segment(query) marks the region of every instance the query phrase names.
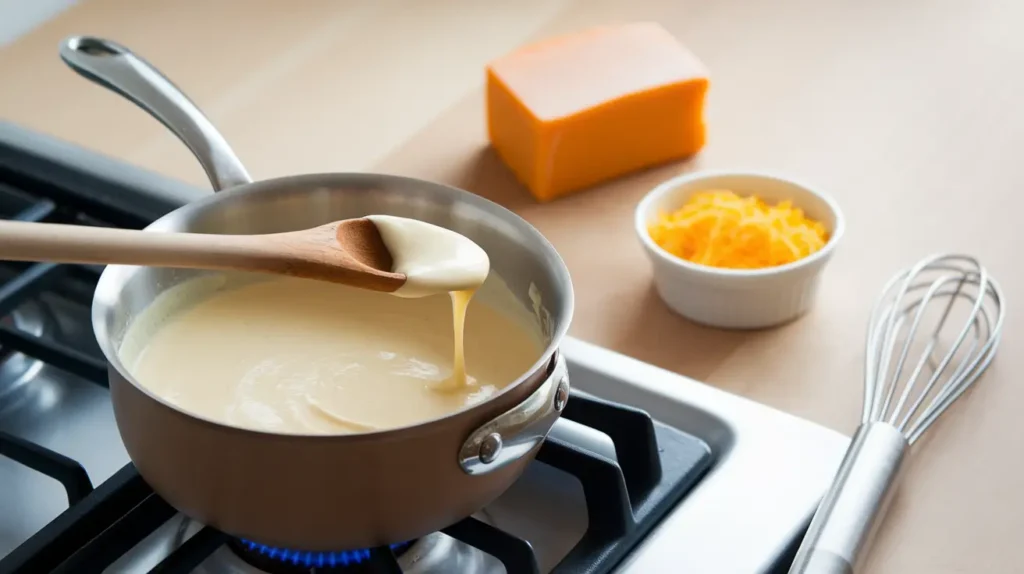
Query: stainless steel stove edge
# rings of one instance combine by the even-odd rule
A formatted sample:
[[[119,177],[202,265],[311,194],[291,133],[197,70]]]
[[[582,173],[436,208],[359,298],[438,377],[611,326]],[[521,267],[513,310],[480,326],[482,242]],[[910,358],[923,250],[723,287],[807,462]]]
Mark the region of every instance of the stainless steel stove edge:
[[[646,410],[655,418],[705,440],[716,457],[711,471],[617,571],[623,574],[686,572],[716,574],[741,574],[767,572],[802,532],[837,469],[850,438],[816,424],[580,340],[568,339],[563,346],[575,387],[609,400],[622,401]]]
[[[155,219],[187,202],[198,198],[211,192],[59,139],[23,127],[0,119],[0,167],[25,172],[44,181],[72,179],[74,187],[88,187],[90,192],[107,201],[134,202],[133,207]],[[131,190],[134,197],[123,197],[122,190]]]

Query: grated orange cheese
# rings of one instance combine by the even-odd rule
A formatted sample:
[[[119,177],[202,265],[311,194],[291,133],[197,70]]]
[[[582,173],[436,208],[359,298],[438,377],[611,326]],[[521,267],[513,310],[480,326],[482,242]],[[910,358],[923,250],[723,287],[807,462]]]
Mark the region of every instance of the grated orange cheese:
[[[654,242],[673,255],[694,263],[715,267],[738,269],[754,269],[778,266],[793,262],[808,256],[821,249],[828,240],[828,233],[822,224],[806,217],[801,209],[794,207],[791,201],[784,201],[772,206],[757,197],[742,197],[729,190],[709,190],[694,194],[681,208],[671,213],[660,213],[657,221],[649,226],[648,231]]]

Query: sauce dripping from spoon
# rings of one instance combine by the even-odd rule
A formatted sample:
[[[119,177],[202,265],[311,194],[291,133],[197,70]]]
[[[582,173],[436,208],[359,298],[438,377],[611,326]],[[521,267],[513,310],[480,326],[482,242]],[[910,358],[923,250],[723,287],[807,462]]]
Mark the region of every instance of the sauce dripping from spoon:
[[[377,228],[393,260],[392,272],[406,275],[406,282],[391,294],[400,297],[421,297],[447,292],[451,296],[453,312],[454,352],[452,376],[432,388],[441,391],[449,391],[463,388],[472,382],[467,375],[464,348],[464,328],[467,307],[476,291],[486,279],[490,268],[487,253],[470,239],[453,231],[418,220],[384,215],[373,215],[367,217]]]

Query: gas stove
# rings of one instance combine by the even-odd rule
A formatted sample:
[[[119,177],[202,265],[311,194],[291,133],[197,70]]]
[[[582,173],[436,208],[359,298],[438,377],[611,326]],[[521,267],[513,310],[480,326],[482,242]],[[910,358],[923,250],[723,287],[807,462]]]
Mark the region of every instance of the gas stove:
[[[179,514],[149,488],[130,463],[115,425],[106,384],[106,366],[94,340],[89,321],[89,303],[100,269],[86,266],[0,263],[0,572],[188,572],[205,573],[314,572],[571,574],[684,572],[726,574],[784,571],[817,503],[838,466],[849,439],[836,432],[570,337],[562,346],[575,392],[535,461],[513,487],[485,509],[435,534],[388,547],[320,553],[266,547],[255,541],[240,540]],[[0,218],[140,228],[190,199],[208,192],[0,121]]]

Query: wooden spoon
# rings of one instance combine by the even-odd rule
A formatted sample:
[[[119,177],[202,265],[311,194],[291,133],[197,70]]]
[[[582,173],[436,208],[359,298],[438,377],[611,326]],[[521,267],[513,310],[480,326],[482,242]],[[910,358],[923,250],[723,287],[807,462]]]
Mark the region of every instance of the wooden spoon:
[[[404,274],[392,272],[393,259],[375,224],[365,218],[338,221],[303,231],[258,235],[237,235],[153,232],[59,224],[0,221],[0,259],[22,261],[93,264],[120,264],[160,267],[263,272],[333,282],[376,291],[393,292],[403,285],[407,278]]]

